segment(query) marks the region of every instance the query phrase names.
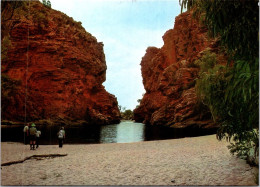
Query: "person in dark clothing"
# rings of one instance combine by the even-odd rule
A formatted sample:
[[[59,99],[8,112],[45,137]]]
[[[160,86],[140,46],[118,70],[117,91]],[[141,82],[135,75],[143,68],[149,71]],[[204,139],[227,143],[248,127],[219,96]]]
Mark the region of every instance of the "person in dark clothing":
[[[59,147],[62,148],[64,142],[65,136],[65,132],[64,127],[61,127],[58,133],[57,132],[59,143]]]

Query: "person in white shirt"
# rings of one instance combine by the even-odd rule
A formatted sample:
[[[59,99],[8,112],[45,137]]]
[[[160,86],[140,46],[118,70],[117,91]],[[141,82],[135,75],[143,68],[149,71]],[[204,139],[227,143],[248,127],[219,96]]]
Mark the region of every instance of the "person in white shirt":
[[[36,135],[35,133],[36,139],[36,148],[40,147],[39,146],[39,141],[41,133],[41,131],[37,130]]]
[[[29,123],[27,123],[24,127],[23,131],[24,133],[24,144],[27,145],[29,141]]]
[[[59,147],[62,148],[64,139],[65,139],[65,132],[64,127],[61,127],[58,133],[57,132],[59,143]]]

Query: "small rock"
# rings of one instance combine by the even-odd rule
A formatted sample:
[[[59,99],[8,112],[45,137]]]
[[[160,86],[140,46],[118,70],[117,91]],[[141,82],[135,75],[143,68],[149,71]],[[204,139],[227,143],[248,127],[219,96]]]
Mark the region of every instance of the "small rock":
[[[174,183],[175,183],[175,179],[172,179],[171,182]]]

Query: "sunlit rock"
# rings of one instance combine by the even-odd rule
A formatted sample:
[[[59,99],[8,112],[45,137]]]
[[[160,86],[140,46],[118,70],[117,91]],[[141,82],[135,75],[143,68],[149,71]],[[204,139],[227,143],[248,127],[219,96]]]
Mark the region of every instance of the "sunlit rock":
[[[19,84],[8,98],[8,104],[2,105],[2,120],[23,121],[25,117],[25,102],[26,104],[26,115],[27,121],[46,119],[55,119],[84,120],[90,123],[106,124],[119,122],[120,114],[116,97],[108,93],[102,84],[106,79],[106,69],[107,69],[103,47],[103,43],[97,41],[97,39],[89,33],[82,27],[80,22],[76,22],[70,17],[60,12],[47,7],[36,1],[30,1],[30,6],[27,1],[23,6],[14,11],[13,19],[2,23],[3,28],[8,32],[2,32],[2,38],[5,37],[9,39],[11,43],[8,47],[7,58],[2,61],[2,74],[6,75],[12,80],[18,80]]]
[[[199,104],[195,89],[195,81],[198,77],[199,67],[195,66],[194,62],[202,55],[202,51],[207,49],[214,50],[218,40],[210,39],[207,36],[207,29],[196,21],[192,16],[190,12],[186,12],[176,17],[174,28],[167,31],[163,36],[164,44],[160,49],[153,47],[149,47],[146,51],[146,53],[141,62],[141,67],[144,87],[146,91],[140,103],[140,106],[134,110],[134,117],[136,121],[154,125],[164,125],[176,128],[194,127],[207,128],[216,127],[211,118],[210,112],[204,107]]]

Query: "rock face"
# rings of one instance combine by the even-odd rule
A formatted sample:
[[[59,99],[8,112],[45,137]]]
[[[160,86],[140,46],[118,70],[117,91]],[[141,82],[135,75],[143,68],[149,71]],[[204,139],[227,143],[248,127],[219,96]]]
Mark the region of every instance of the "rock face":
[[[214,127],[215,125],[211,119],[210,112],[198,102],[195,89],[195,80],[198,76],[199,68],[194,63],[197,59],[201,57],[204,50],[215,50],[217,42],[216,40],[209,40],[207,36],[207,29],[199,24],[192,16],[190,12],[186,12],[176,17],[174,29],[169,30],[163,35],[164,44],[162,48],[149,47],[146,51],[146,53],[141,62],[141,68],[144,87],[146,92],[141,101],[139,107],[134,110],[134,119],[139,122],[143,122],[147,124],[158,125],[164,125],[176,128],[194,127],[207,128]]]
[[[62,13],[44,6],[40,2],[32,1],[15,10],[13,19],[1,24],[10,31],[2,37],[10,41],[6,57],[2,62],[2,74],[8,77],[11,81],[17,83],[15,87],[10,94],[6,97],[2,97],[2,102],[6,103],[5,98],[9,101],[2,108],[2,119],[17,121],[21,121],[27,118],[27,121],[58,118],[72,120],[84,120],[90,123],[101,124],[117,123],[120,119],[120,114],[116,97],[108,93],[102,84],[106,79],[106,67],[105,56],[103,50],[103,43],[99,42],[81,26],[81,23],[76,21]]]

